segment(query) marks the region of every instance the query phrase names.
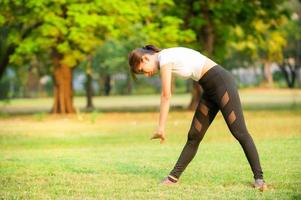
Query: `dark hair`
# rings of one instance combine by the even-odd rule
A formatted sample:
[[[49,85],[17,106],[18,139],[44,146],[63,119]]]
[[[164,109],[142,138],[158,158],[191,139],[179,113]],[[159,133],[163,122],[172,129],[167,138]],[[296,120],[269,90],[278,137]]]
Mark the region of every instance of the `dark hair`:
[[[160,49],[153,45],[146,45],[141,48],[137,48],[133,50],[129,53],[128,59],[130,68],[131,75],[134,80],[137,80],[136,75],[137,74],[138,74],[136,70],[137,66],[139,65],[142,60],[142,56],[146,54],[154,54],[161,51]]]

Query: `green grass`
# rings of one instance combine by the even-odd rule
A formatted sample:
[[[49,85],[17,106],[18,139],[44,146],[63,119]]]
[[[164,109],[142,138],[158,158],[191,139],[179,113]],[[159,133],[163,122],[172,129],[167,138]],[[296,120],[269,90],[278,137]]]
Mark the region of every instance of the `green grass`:
[[[186,135],[194,112],[186,111],[172,111],[169,116],[167,130],[167,142],[161,145],[156,141],[150,141],[149,137],[156,126],[158,116],[158,112],[98,112],[67,116],[52,116],[44,113],[21,115],[7,115],[0,117],[0,199],[301,199],[301,113],[299,107],[294,108],[285,100],[288,95],[279,95],[278,103],[283,105],[282,109],[257,109],[257,104],[264,105],[255,95],[246,91],[243,98],[252,105],[250,109],[246,109],[245,116],[249,130],[257,145],[269,190],[263,193],[251,188],[252,174],[246,159],[238,142],[233,138],[228,130],[220,113],[207,132],[196,156],[182,176],[178,185],[171,187],[163,187],[158,184],[171,170],[179,155],[186,140]],[[131,97],[133,101],[139,101],[141,97]],[[31,100],[31,104],[38,105],[37,100]],[[14,107],[17,103],[13,101],[10,106]],[[258,95],[259,99],[264,97]]]

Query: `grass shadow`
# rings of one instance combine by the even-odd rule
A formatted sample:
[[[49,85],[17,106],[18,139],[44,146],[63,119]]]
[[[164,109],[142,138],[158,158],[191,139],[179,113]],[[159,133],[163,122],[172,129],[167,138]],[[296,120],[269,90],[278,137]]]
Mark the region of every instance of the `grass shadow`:
[[[162,175],[168,173],[162,169],[158,169],[148,166],[142,165],[144,166],[133,163],[129,164],[129,163],[120,162],[114,164],[114,168],[117,172],[128,175],[139,176],[147,177],[154,180],[159,181],[165,177]]]
[[[100,108],[96,108],[92,110],[84,108],[79,109],[80,113],[105,113],[116,112],[125,113],[129,112],[132,113],[159,112],[159,107],[157,106],[146,106],[142,107],[112,107]],[[40,110],[34,109],[25,109],[23,110],[16,110],[4,111],[0,111],[0,118],[4,119],[18,116],[22,116],[33,115],[38,121],[42,121],[45,116],[50,115],[51,115],[50,111],[45,109],[38,109]],[[258,104],[256,105],[243,105],[243,110],[246,111],[294,111],[301,112],[301,104],[293,105],[270,105]],[[187,107],[183,106],[171,106],[170,109],[171,112],[175,111],[176,112],[186,112],[188,111]]]

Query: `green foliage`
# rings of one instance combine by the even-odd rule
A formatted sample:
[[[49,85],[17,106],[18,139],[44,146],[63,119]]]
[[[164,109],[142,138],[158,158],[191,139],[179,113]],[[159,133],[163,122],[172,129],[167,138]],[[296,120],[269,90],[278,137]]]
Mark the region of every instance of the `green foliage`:
[[[53,52],[57,52],[62,56],[61,61],[71,67],[75,67],[82,62],[92,62],[88,65],[84,64],[85,71],[90,73],[99,72],[103,75],[121,72],[127,72],[127,55],[130,50],[136,47],[151,43],[163,47],[175,46],[182,42],[188,43],[193,41],[195,37],[191,30],[180,30],[184,22],[177,16],[168,15],[165,11],[175,6],[172,0],[149,0],[145,1],[119,0],[113,0],[76,1],[72,0],[58,1],[54,2],[49,0],[41,1],[30,0],[25,2],[16,0],[18,1],[1,1],[0,8],[1,13],[0,17],[1,31],[7,31],[6,36],[1,42],[7,47],[1,51],[5,51],[8,47],[12,46],[16,48],[14,52],[10,57],[10,63],[20,66],[29,63],[34,55],[49,55],[44,57],[44,62],[48,63],[47,59],[52,59]]]
[[[9,35],[6,40],[9,45],[16,45],[17,49],[15,53],[11,58],[11,62],[19,63],[24,60],[24,56],[30,56],[38,52],[50,53],[55,50],[62,54],[63,58],[62,62],[70,66],[74,66],[80,61],[84,60],[86,54],[91,52],[95,47],[103,41],[105,35],[114,32],[116,22],[120,13],[110,16],[109,13],[114,12],[113,7],[109,7],[110,4],[114,5],[117,1],[103,1],[100,3],[97,1],[60,1],[56,2],[48,1],[27,1],[21,4],[20,1],[15,1],[11,2],[3,2],[1,6],[1,13],[6,20],[4,23],[0,20],[2,24],[9,28]]]
[[[124,72],[125,68],[126,66],[127,68],[127,56],[126,58],[127,53],[127,49],[124,48],[123,44],[118,41],[108,40],[103,45],[96,48],[96,53],[94,57],[92,62],[92,66],[93,70],[100,73],[104,75],[108,74],[111,75],[115,72]]]
[[[190,28],[197,34],[197,43],[194,43],[194,48],[198,49],[206,53],[212,53],[212,57],[218,62],[228,64],[229,60],[233,60],[233,55],[237,59],[243,60],[243,58],[236,57],[235,54],[245,54],[244,58],[249,56],[248,60],[253,62],[253,63],[264,57],[270,60],[282,60],[281,52],[286,43],[286,33],[280,28],[286,23],[289,12],[284,6],[284,2],[280,0],[264,1],[266,0],[254,1],[241,0],[229,1],[185,1],[175,0],[177,7],[171,12],[185,20],[185,27]],[[210,33],[213,38],[213,52],[208,52],[208,38],[206,38]],[[207,27],[212,28],[212,31]]]
[[[290,20],[289,20],[283,28],[286,32],[287,36],[287,44],[285,48],[284,49],[284,57],[287,58],[295,58],[296,60],[300,59],[301,55],[300,54],[300,47],[301,35],[301,25],[300,14],[299,12],[301,8],[301,2],[296,0],[295,0],[288,2],[284,5],[289,9],[293,12],[293,13]]]
[[[284,28],[289,21],[289,11],[284,5],[282,1],[275,0],[268,3],[261,1],[260,6],[256,6],[253,18],[249,20],[250,25],[247,29],[245,24],[236,24],[232,30],[231,28],[231,40],[228,41],[229,50],[226,58],[231,60],[231,56],[237,52],[240,54],[244,54],[244,57],[249,57],[247,60],[250,65],[258,61],[264,60],[272,62],[280,62],[283,58],[283,49],[287,44],[287,37],[288,31]]]
[[[147,44],[153,44],[163,48],[174,46],[188,46],[200,50],[206,54],[205,44],[207,40],[203,37],[206,33],[205,28],[210,25],[213,27],[214,41],[212,56],[214,60],[228,67],[245,66],[256,63],[262,59],[267,59],[271,61],[279,61],[283,59],[282,51],[286,46],[286,53],[296,50],[295,41],[300,39],[300,20],[293,20],[289,18],[290,13],[301,4],[295,1],[284,2],[280,0],[260,1],[235,0],[231,1],[207,1],[157,0],[69,0],[57,1],[45,0],[41,1],[33,0],[24,1],[20,0],[1,0],[0,5],[0,59],[11,48],[15,49],[9,57],[11,66],[22,68],[30,63],[34,56],[38,57],[40,63],[44,63],[44,73],[51,73],[51,60],[55,51],[61,55],[61,62],[73,67],[79,66],[81,62],[88,62],[83,66],[86,73],[103,75],[128,72],[127,53],[134,48]]]

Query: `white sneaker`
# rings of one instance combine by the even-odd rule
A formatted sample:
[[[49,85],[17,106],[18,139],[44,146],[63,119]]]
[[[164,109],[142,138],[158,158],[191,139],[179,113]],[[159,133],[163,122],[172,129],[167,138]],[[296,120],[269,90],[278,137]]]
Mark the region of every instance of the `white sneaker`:
[[[178,182],[179,181],[175,179],[170,177],[171,176],[166,177],[161,183],[163,185],[176,185]]]
[[[264,191],[268,189],[266,184],[264,180],[262,179],[256,179],[254,182],[253,187],[254,185],[254,188],[258,189],[263,192]]]

